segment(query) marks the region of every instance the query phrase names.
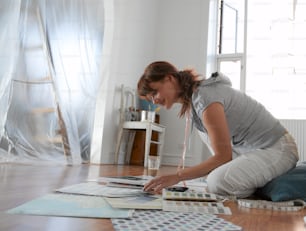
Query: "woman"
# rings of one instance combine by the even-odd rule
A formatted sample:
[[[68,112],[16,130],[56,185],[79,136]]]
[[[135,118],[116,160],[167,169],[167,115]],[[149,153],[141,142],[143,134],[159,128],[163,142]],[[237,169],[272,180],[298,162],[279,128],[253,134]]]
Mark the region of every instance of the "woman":
[[[177,173],[160,176],[153,179],[145,185],[144,190],[149,191],[159,192],[164,188],[171,186],[185,180],[207,176],[208,191],[221,195],[233,195],[239,198],[247,197],[254,193],[256,189],[263,186],[269,181],[295,167],[298,160],[297,147],[293,138],[279,122],[259,103],[245,94],[232,88],[230,80],[225,76],[219,73],[214,73],[209,79],[202,79],[192,70],[187,70],[180,71],[170,63],[162,61],[150,63],[145,70],[138,83],[138,94],[143,99],[151,100],[169,110],[175,102],[181,104],[180,117],[186,116],[191,112],[193,123],[198,130],[207,134],[214,154],[206,160],[192,167],[181,169]]]

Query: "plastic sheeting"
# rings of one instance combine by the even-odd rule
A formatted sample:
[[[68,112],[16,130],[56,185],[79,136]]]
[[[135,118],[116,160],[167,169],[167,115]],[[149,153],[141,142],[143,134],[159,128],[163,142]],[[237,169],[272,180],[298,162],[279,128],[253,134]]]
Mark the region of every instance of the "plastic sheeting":
[[[1,0],[0,9],[0,114],[0,129],[1,143],[0,162],[36,162],[77,164],[89,161],[90,145],[97,93],[103,78],[99,76],[102,50],[103,38],[104,13],[103,0]]]

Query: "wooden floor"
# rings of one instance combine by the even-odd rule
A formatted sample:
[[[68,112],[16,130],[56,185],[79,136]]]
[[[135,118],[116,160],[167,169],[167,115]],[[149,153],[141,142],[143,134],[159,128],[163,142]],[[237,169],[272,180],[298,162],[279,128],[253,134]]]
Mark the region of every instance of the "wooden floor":
[[[44,195],[57,188],[86,181],[89,178],[96,178],[100,176],[129,175],[140,175],[148,173],[140,166],[122,166],[106,165],[54,166],[22,165],[23,164],[0,164],[0,231],[46,231],[65,231],[69,230],[78,231],[109,231],[114,230],[109,219],[99,219],[77,218],[40,216],[18,215],[11,215],[4,212],[28,201]],[[303,218],[306,214],[306,209],[299,212],[279,212],[267,210],[239,208],[235,202],[225,202],[231,208],[233,215],[222,215],[221,217],[237,225],[243,227],[243,230],[258,231],[306,231],[304,224]],[[162,167],[159,173],[165,172],[176,171],[175,167]]]

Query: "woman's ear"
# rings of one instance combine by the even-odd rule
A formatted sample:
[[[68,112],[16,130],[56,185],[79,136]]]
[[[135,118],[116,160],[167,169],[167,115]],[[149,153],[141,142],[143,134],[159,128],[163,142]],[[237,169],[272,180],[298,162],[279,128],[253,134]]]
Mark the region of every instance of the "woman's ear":
[[[164,79],[164,81],[173,81],[174,79],[173,75],[166,75]]]

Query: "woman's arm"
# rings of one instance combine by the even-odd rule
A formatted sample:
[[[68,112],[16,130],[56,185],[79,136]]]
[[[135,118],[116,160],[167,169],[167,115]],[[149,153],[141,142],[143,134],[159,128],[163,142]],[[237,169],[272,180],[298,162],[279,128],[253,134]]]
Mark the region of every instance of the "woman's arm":
[[[186,180],[195,178],[207,175],[211,171],[216,168],[228,162],[232,159],[232,149],[231,140],[223,105],[219,103],[213,103],[207,107],[207,109],[203,112],[202,117],[203,123],[207,131],[210,140],[211,148],[213,149],[214,155],[209,158],[201,163],[197,165],[190,168],[185,169],[178,173],[180,180]]]
[[[192,179],[204,176],[214,169],[228,162],[232,159],[232,153],[231,140],[229,131],[224,111],[223,105],[219,103],[213,103],[205,109],[202,115],[203,122],[209,136],[214,155],[201,163],[195,166],[181,170],[176,174],[165,175],[155,178],[147,184],[144,188],[145,191],[149,191],[153,190],[158,192],[163,188],[176,184],[180,181]]]

